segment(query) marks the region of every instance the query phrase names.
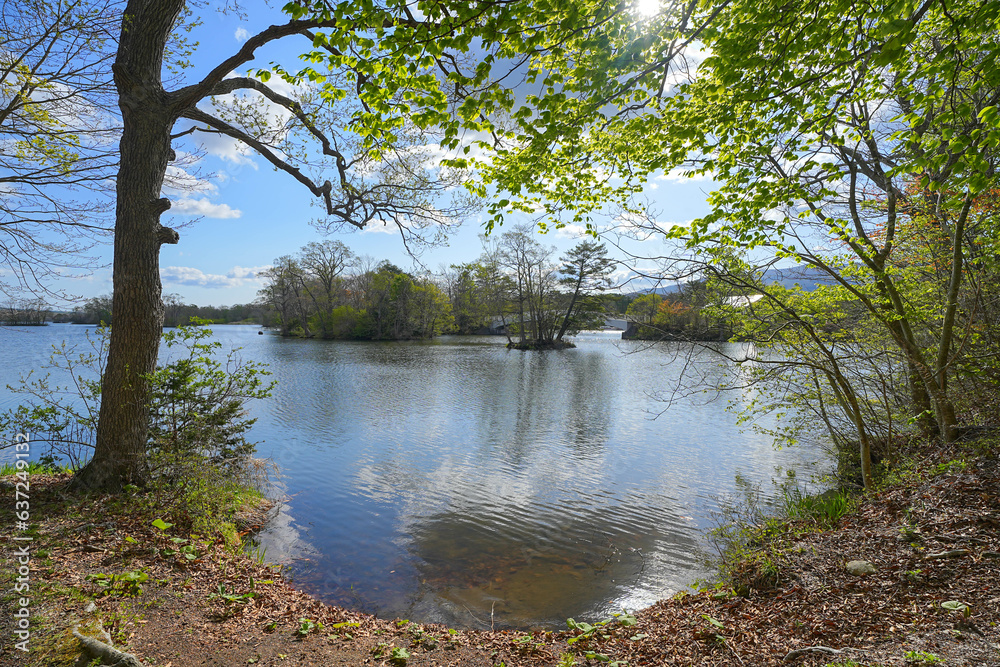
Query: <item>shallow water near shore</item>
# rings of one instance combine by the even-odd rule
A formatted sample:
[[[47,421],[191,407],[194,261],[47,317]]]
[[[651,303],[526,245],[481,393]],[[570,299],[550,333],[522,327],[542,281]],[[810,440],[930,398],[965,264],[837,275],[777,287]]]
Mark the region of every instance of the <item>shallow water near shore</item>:
[[[281,339],[250,326],[217,326],[214,333],[227,347],[242,346],[242,358],[268,364],[278,383],[273,398],[251,405],[259,454],[273,459],[282,472],[275,489],[284,499],[279,514],[258,537],[269,561],[282,564],[297,587],[325,601],[380,615],[470,628],[565,627],[566,617],[594,621],[619,611],[639,609],[708,575],[703,562],[704,532],[719,495],[735,492],[737,472],[750,481],[770,481],[778,468],[795,470],[802,479],[817,471],[824,454],[808,449],[775,450],[767,437],[740,430],[725,404],[750,400],[751,395],[678,395],[668,411],[654,394],[673,390],[683,363],[696,363],[709,376],[733,372],[716,356],[672,344],[656,346],[621,341],[616,333],[589,333],[575,338],[576,349],[540,352],[507,351],[503,337],[446,337],[424,342],[364,343]],[[51,343],[84,341],[85,326],[55,325],[31,330],[0,330],[4,358],[3,385],[48,357]],[[16,397],[2,393],[0,407],[16,404]]]

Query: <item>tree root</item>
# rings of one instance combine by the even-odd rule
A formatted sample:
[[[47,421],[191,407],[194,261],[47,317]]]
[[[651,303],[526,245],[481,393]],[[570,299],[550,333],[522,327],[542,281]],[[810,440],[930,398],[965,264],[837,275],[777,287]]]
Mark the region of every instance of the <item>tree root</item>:
[[[826,654],[837,655],[844,653],[847,649],[843,649],[839,650],[823,646],[812,646],[794,650],[790,652],[784,657],[783,661],[791,661],[808,653],[813,652],[828,653]]]
[[[100,659],[103,664],[113,667],[145,667],[139,659],[131,654],[119,651],[107,643],[79,633],[78,626],[73,628],[72,634],[79,640],[86,653],[93,658]]]
[[[954,549],[956,550],[942,551],[944,552],[926,554],[924,557],[925,560],[932,560],[950,558],[958,557],[970,554],[968,549]]]
[[[72,635],[77,638],[86,654],[93,658],[99,659],[103,665],[107,665],[111,667],[145,667],[141,661],[134,655],[117,650],[111,644],[111,638],[98,620],[98,627],[104,641],[84,635],[79,631],[80,623],[76,624],[72,630]],[[96,606],[92,603],[85,612],[92,613],[96,610]]]

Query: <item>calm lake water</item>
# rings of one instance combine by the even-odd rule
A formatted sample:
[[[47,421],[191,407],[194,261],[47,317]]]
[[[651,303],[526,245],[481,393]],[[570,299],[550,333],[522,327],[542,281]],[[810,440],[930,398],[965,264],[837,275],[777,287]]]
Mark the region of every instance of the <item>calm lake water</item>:
[[[682,362],[677,343],[649,349],[608,332],[577,336],[577,349],[540,353],[505,350],[502,337],[446,337],[427,342],[369,343],[293,340],[259,334],[256,326],[217,326],[216,335],[227,347],[242,346],[242,357],[268,364],[279,384],[272,398],[252,405],[259,454],[272,458],[283,472],[276,488],[285,500],[279,515],[260,537],[269,561],[285,564],[295,585],[326,601],[386,616],[447,623],[460,627],[563,626],[567,617],[594,621],[615,611],[639,609],[706,576],[702,535],[718,497],[736,491],[735,477],[769,481],[779,468],[796,470],[803,479],[825,464],[821,452],[805,449],[774,450],[768,438],[739,429],[724,403],[749,399],[738,394],[707,402],[703,393],[678,400],[668,411],[653,395],[674,388]],[[54,325],[35,329],[0,329],[1,384],[15,383],[20,373],[47,360],[52,343],[83,343],[86,326]],[[693,358],[710,376],[732,372],[716,357],[702,352]],[[0,409],[16,404],[16,397],[1,391]]]

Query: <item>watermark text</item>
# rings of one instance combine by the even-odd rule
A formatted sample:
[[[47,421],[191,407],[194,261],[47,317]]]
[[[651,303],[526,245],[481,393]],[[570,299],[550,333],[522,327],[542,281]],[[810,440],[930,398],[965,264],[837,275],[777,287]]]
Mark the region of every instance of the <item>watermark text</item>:
[[[28,652],[31,631],[30,614],[30,563],[31,559],[30,544],[33,538],[25,533],[30,526],[30,490],[29,473],[30,439],[27,434],[17,434],[15,438],[16,476],[14,495],[14,507],[15,527],[12,560],[16,569],[13,590],[15,594],[14,629],[14,645],[17,650]]]

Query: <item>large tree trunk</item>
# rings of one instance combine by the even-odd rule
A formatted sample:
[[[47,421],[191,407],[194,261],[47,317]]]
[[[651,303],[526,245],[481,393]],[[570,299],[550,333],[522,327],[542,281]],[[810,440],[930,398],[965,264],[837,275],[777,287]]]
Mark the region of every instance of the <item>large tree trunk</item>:
[[[126,8],[119,49],[113,70],[123,117],[123,132],[120,143],[120,168],[118,178],[113,273],[113,307],[109,355],[103,382],[95,451],[92,460],[78,474],[74,483],[77,487],[116,489],[127,483],[143,483],[148,474],[146,454],[149,406],[148,375],[155,370],[162,325],[163,310],[159,272],[159,250],[161,243],[177,243],[177,233],[160,225],[159,217],[169,206],[169,200],[159,198],[168,161],[172,156],[169,134],[175,118],[160,79],[165,42],[184,4],[183,0],[131,0]]]

